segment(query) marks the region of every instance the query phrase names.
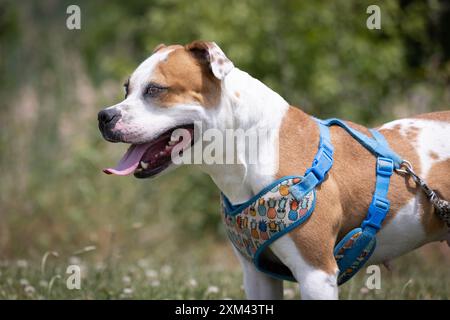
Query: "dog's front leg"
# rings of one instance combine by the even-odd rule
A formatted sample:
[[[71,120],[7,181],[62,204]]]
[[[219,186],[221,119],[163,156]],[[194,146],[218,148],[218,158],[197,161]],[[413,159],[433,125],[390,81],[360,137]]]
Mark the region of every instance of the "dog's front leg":
[[[275,279],[257,270],[253,263],[244,258],[240,253],[234,250],[241,264],[243,270],[244,276],[244,287],[247,299],[266,300],[276,300],[283,299],[283,281]]]
[[[300,270],[296,271],[296,276],[299,280],[300,294],[302,299],[307,300],[338,300],[337,274],[329,274],[322,270],[318,269],[311,269],[309,270]]]
[[[271,249],[286,266],[288,266],[294,276],[299,284],[301,298],[307,300],[333,300],[338,299],[337,272],[327,272],[320,268],[313,266],[305,260],[298,249],[295,244],[289,236],[283,236],[272,244],[271,245]],[[329,258],[326,252],[322,253],[316,248],[318,256],[324,260],[327,259],[334,261],[332,254]],[[335,268],[337,271],[337,266]]]

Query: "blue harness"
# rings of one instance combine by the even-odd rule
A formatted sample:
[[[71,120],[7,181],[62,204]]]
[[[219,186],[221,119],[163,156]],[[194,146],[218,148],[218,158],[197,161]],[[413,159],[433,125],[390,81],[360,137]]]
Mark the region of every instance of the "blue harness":
[[[400,168],[403,160],[389,146],[383,135],[374,129],[370,129],[372,138],[350,127],[343,121],[335,118],[324,120],[314,118],[320,128],[320,140],[318,150],[311,167],[306,170],[304,176],[288,176],[275,181],[245,203],[238,205],[233,205],[222,193],[222,215],[228,236],[235,247],[243,256],[253,261],[257,269],[279,279],[296,281],[291,272],[270,250],[269,245],[282,236],[307,220],[314,210],[316,197],[315,188],[322,183],[333,164],[333,155],[334,149],[330,137],[329,126],[338,125],[344,129],[356,140],[377,157],[376,168],[376,181],[374,193],[366,217],[361,226],[351,231],[335,246],[334,255],[339,268],[338,285],[343,284],[356,274],[372,255],[376,245],[376,234],[380,228],[390,208],[390,203],[387,197],[391,177],[394,169]]]

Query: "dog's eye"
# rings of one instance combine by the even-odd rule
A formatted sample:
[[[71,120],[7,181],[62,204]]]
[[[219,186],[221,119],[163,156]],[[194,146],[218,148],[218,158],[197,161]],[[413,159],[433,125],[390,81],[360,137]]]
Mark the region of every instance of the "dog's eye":
[[[146,89],[145,91],[145,95],[151,97],[155,97],[159,95],[162,92],[168,88],[155,84],[149,84]]]

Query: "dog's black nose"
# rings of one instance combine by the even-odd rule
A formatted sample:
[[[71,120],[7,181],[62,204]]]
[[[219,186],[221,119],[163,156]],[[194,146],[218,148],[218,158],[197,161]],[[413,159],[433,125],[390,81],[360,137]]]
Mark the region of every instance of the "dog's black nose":
[[[105,109],[101,111],[98,113],[98,117],[99,125],[104,126],[108,125],[111,126],[115,124],[116,123],[120,116],[120,111],[114,108],[110,109]]]
[[[110,108],[102,110],[98,114],[98,126],[103,136],[107,141],[114,142],[119,142],[121,138],[121,133],[117,129],[116,131],[115,126],[117,122],[121,117],[121,111],[115,108]]]

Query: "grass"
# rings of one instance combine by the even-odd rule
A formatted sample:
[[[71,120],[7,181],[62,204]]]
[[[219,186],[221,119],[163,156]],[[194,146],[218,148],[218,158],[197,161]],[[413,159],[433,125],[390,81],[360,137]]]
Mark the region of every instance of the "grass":
[[[178,255],[173,255],[169,261],[160,254],[131,261],[126,261],[120,258],[114,258],[107,261],[97,261],[94,248],[83,249],[71,256],[62,256],[53,252],[45,254],[42,259],[26,260],[0,261],[0,299],[241,299],[245,298],[242,285],[240,268],[228,245],[217,243],[212,245],[200,244],[196,247],[180,251]],[[425,248],[407,255],[395,261],[393,272],[381,267],[381,289],[369,290],[364,286],[368,276],[363,269],[356,277],[340,288],[340,299],[448,299],[450,295],[450,286],[447,273],[449,262],[444,260],[438,253],[437,245],[432,245],[436,248]],[[66,281],[69,275],[65,273],[69,264],[80,265],[82,278],[80,290],[69,290],[66,286]],[[299,295],[296,284],[285,282],[284,299],[298,299]],[[215,252],[213,257],[188,251]]]

